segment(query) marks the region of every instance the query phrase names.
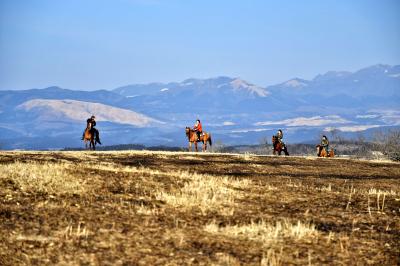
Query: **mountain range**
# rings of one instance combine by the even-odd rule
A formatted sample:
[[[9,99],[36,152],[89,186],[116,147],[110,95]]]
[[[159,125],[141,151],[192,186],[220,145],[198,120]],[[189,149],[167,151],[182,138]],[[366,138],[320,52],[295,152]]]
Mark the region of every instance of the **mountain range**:
[[[294,78],[273,86],[259,86],[239,78],[223,77],[204,79],[188,79],[181,82],[138,84],[128,85],[110,90],[84,91],[65,89],[56,86],[43,89],[15,90],[0,91],[0,149],[57,149],[67,147],[78,147],[82,145],[80,138],[88,117],[95,113],[103,144],[110,145],[132,143],[149,145],[186,146],[184,127],[192,125],[197,118],[201,119],[205,130],[211,132],[215,142],[228,145],[243,144],[255,144],[272,135],[277,129],[282,128],[287,142],[315,142],[321,133],[335,129],[345,136],[354,137],[359,135],[372,136],[374,131],[400,127],[400,66],[374,65],[355,72],[331,71],[309,80]]]

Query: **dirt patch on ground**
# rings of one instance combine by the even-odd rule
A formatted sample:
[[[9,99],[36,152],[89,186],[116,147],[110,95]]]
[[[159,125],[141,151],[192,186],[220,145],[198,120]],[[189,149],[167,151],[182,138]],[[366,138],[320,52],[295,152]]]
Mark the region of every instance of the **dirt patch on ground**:
[[[158,264],[182,265],[186,264],[217,265],[358,264],[374,264],[395,265],[400,263],[400,164],[338,159],[319,159],[295,157],[271,157],[265,156],[142,151],[135,152],[0,152],[0,265],[43,264],[153,265]]]

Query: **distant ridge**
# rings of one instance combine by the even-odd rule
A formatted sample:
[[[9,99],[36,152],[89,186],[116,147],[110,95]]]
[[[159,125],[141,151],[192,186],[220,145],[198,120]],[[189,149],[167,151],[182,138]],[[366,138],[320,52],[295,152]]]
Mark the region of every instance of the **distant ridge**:
[[[263,87],[237,77],[222,76],[205,79],[190,78],[181,82],[136,84],[120,87],[113,90],[83,91],[67,89],[53,86],[42,89],[34,89],[18,91],[0,91],[0,146],[6,149],[58,149],[64,147],[82,147],[80,138],[87,119],[92,114],[96,115],[103,142],[108,146],[127,143],[138,143],[148,146],[187,146],[187,141],[184,128],[193,125],[195,119],[201,119],[205,130],[212,133],[215,143],[221,142],[225,145],[253,145],[275,133],[277,129],[283,129],[288,143],[309,141],[313,139],[317,141],[321,133],[327,134],[331,131],[336,131],[349,138],[363,135],[367,138],[372,138],[375,132],[400,128],[400,65],[394,66],[379,64],[353,72],[343,71],[329,71],[310,80],[294,78],[273,86]]]

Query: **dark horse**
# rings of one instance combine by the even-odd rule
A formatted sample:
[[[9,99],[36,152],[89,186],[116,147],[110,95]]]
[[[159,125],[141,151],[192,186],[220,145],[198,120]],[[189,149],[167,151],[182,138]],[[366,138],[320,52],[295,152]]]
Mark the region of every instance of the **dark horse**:
[[[280,156],[282,151],[283,151],[287,157],[289,154],[286,147],[281,144],[276,136],[272,136],[273,152],[273,153],[275,156],[277,152]]]
[[[320,157],[333,157],[335,156],[333,148],[332,150],[331,148],[329,154],[324,147],[322,145],[318,144],[317,146],[316,144],[317,152],[317,156]]]
[[[207,143],[208,141],[211,147],[212,145],[212,143],[211,134],[204,132],[201,135],[199,140],[198,137],[195,131],[189,127],[186,127],[185,131],[188,138],[189,146],[188,150],[191,151],[192,149],[192,143],[194,143],[196,152],[198,151],[197,142],[203,142],[202,152],[207,150]]]
[[[91,124],[89,124],[89,125],[86,129],[84,135],[84,141],[86,149],[93,150],[97,149],[96,148],[95,135],[95,133],[92,127],[91,128]]]

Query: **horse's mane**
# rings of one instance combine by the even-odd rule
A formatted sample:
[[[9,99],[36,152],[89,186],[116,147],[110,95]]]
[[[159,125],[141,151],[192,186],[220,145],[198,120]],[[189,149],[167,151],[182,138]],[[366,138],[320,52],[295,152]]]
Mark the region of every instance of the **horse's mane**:
[[[189,127],[186,127],[186,134],[189,138],[190,132],[194,131]]]

